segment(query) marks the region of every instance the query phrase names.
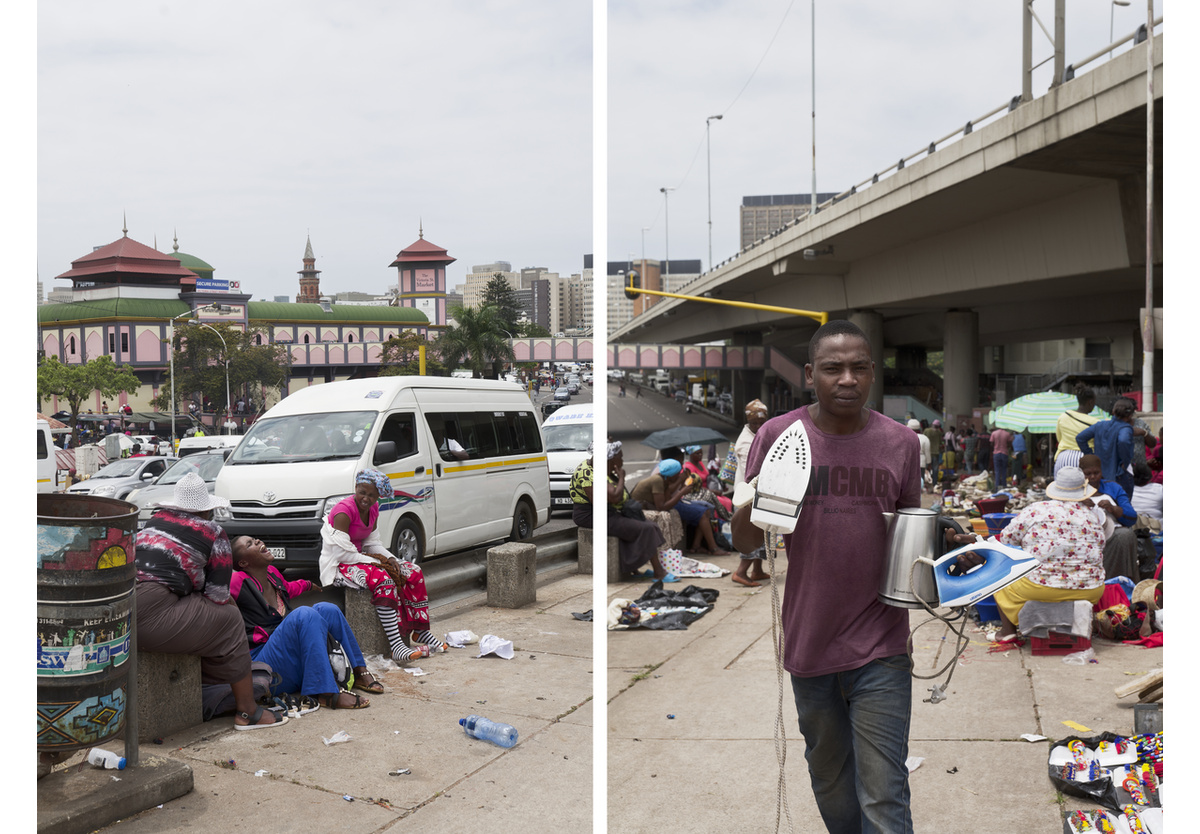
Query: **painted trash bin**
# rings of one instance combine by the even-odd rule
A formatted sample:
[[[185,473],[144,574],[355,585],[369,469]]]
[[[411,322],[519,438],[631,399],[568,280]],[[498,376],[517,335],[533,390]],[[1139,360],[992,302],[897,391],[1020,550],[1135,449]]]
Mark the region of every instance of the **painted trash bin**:
[[[37,543],[37,745],[39,752],[63,752],[94,746],[121,733],[125,723],[135,580],[134,538],[136,533],[137,508],[128,502],[95,496],[46,493],[38,494]]]

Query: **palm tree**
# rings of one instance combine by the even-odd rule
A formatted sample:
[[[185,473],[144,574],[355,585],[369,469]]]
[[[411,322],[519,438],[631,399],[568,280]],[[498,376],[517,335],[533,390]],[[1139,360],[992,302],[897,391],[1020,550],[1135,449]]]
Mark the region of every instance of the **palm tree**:
[[[469,368],[473,373],[473,378],[483,378],[489,364],[497,360],[513,360],[515,356],[498,316],[495,306],[485,305],[477,309],[457,307],[448,311],[449,317],[455,320],[456,326],[446,330],[438,340],[438,347],[446,366],[451,369],[461,366]]]

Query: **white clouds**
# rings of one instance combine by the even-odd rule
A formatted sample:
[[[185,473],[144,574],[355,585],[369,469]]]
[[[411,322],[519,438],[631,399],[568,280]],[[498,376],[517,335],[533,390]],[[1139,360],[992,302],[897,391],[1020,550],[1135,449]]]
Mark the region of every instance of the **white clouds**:
[[[640,250],[641,226],[655,226],[647,235],[647,257],[662,257],[665,235],[660,187],[677,186],[670,198],[670,256],[707,260],[707,182],[704,133],[706,116],[727,113],[711,126],[713,251],[718,262],[738,249],[737,208],[745,195],[810,192],[812,181],[812,0],[711,0],[693,3],[680,1],[667,4],[610,3],[610,253],[613,260]],[[817,189],[822,192],[845,190],[1021,93],[1021,5],[996,2],[949,3],[931,0],[820,0],[816,4],[816,119]],[[1109,44],[1109,6],[1083,0],[1069,0],[1067,7],[1067,62],[1077,60]],[[1144,8],[1115,9],[1117,37],[1136,28],[1146,15]],[[1051,44],[1034,24],[1034,63],[1052,54]],[[1051,63],[1034,72],[1035,96],[1049,87]],[[1034,11],[1052,28],[1053,3],[1037,0]],[[738,95],[761,60],[752,82]]]
[[[581,268],[583,255],[590,252],[591,12],[588,4],[547,2],[447,4],[365,3],[334,5],[319,3],[100,4],[67,2],[39,5],[38,42],[39,260],[44,279],[66,270],[71,260],[120,235],[121,211],[128,211],[131,236],[169,252],[172,227],[179,229],[181,249],[212,262],[219,277],[237,279],[257,297],[295,293],[305,235],[311,231],[324,289],[381,291],[396,278],[386,265],[415,238],[422,219],[427,236],[460,260],[449,270],[452,283],[463,265],[502,257],[518,264],[538,262],[568,274]]]

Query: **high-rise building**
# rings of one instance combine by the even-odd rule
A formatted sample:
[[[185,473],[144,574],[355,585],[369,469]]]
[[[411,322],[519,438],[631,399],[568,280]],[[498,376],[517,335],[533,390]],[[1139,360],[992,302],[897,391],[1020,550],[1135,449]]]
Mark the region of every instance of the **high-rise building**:
[[[809,214],[812,194],[791,194],[784,195],[744,196],[739,211],[740,249],[744,250],[757,241]],[[817,192],[818,205],[836,196],[836,192]]]
[[[471,272],[465,276],[463,287],[463,306],[470,309],[477,309],[482,306],[486,287],[495,275],[501,275],[513,290],[521,289],[521,276],[519,272],[514,272],[509,262],[500,261],[488,264],[474,265]]]

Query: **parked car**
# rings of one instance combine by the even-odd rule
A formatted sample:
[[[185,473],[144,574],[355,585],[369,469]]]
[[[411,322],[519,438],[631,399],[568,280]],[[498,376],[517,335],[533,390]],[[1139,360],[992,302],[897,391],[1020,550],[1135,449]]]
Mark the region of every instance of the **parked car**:
[[[139,508],[138,525],[140,529],[157,508],[158,502],[171,499],[174,494],[175,484],[190,472],[196,472],[204,480],[209,493],[213,494],[216,478],[227,458],[234,451],[232,447],[204,452],[198,452],[178,460],[164,472],[144,487],[136,488],[124,498]]]
[[[66,491],[71,494],[88,494],[119,499],[123,499],[134,489],[146,484],[163,473],[178,458],[163,456],[148,456],[121,459],[107,465],[87,479],[74,484]]]

